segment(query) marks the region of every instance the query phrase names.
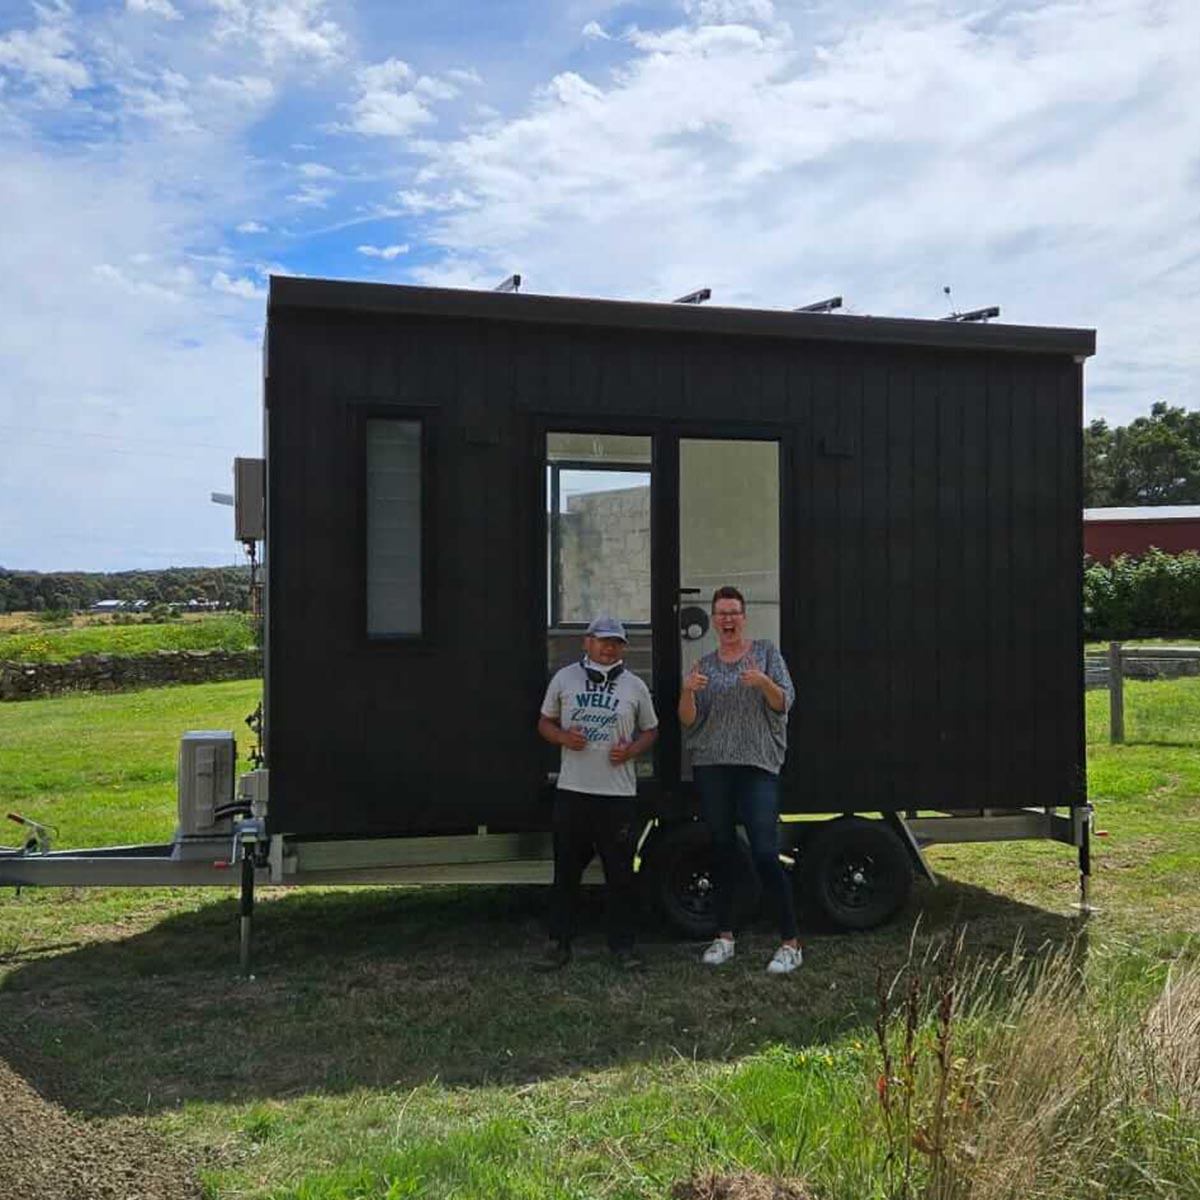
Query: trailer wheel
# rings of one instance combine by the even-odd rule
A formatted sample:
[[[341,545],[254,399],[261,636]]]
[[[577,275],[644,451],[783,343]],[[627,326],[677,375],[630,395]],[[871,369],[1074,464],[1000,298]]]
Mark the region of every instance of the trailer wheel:
[[[880,821],[851,817],[832,820],[814,832],[805,845],[797,878],[805,904],[836,927],[851,930],[867,930],[885,922],[906,903],[913,883],[912,870],[907,851],[895,833]]]
[[[657,911],[673,929],[685,937],[697,940],[710,937],[717,932],[712,900],[711,865],[711,838],[703,825],[695,821],[686,821],[666,829],[657,835],[643,861],[642,873],[646,875],[647,890]],[[761,888],[747,848],[740,842],[734,901],[735,915],[740,922],[753,915],[761,898]]]

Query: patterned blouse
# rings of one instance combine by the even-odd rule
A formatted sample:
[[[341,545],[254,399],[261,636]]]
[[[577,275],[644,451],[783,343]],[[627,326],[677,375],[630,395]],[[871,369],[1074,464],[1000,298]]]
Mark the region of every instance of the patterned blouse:
[[[787,746],[787,718],[796,694],[786,663],[776,646],[768,639],[752,641],[750,649],[743,658],[731,663],[722,662],[716,650],[704,656],[696,666],[708,679],[707,687],[694,693],[698,718],[683,732],[694,765],[750,765],[777,775],[782,768]],[[785,696],[784,712],[773,711],[763,693],[740,683],[740,673],[751,660],[781,688]]]

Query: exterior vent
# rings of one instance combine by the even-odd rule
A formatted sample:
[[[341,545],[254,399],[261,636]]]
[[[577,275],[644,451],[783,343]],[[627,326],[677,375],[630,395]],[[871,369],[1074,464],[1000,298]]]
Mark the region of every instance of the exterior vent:
[[[233,733],[228,731],[188,731],[181,739],[178,761],[178,825],[176,839],[227,834],[231,832],[231,816],[217,816],[233,802],[236,743]]]

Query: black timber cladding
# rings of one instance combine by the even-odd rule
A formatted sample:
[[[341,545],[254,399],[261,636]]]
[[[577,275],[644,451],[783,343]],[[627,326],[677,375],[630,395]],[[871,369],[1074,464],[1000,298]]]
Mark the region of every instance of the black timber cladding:
[[[273,278],[268,327],[269,554],[268,712],[273,824],[278,831],[320,834],[390,833],[544,826],[543,761],[533,728],[544,679],[544,544],[540,431],[560,424],[654,433],[777,433],[786,445],[784,650],[798,685],[785,778],[789,809],[803,811],[997,807],[1082,801],[1083,749],[1079,611],[1081,359],[1094,351],[1094,334],[1081,331],[582,300]],[[368,414],[422,417],[428,442],[428,637],[412,644],[368,641],[362,618],[362,426]],[[656,697],[665,723],[673,720],[675,669],[667,652],[656,659]],[[671,621],[669,587],[658,588],[655,625]],[[671,541],[658,521],[655,563]]]

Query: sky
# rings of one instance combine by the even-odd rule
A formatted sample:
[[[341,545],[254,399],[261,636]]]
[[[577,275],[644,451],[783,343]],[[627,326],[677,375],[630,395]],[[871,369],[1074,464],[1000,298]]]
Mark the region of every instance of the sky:
[[[1097,328],[1099,354],[1086,365],[1086,416],[1125,424],[1158,400],[1198,408],[1200,246],[1200,5],[1193,0],[692,0],[630,4],[601,0],[37,0],[0,0],[0,567],[107,570],[239,562],[230,509],[210,503],[211,491],[230,491],[232,457],[261,452],[261,354],[267,279],[273,273],[486,289],[520,271],[526,292],[664,301],[706,285],[717,303],[771,308],[844,295],[847,313],[926,318],[997,303],[1004,322]]]

